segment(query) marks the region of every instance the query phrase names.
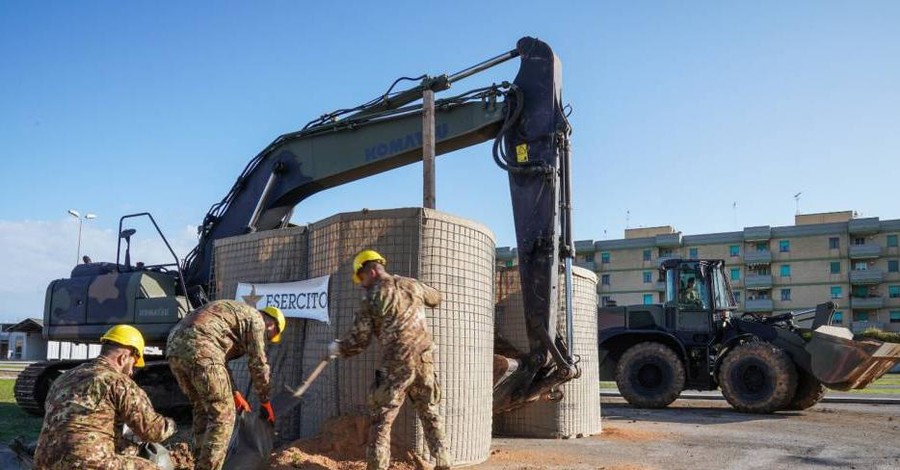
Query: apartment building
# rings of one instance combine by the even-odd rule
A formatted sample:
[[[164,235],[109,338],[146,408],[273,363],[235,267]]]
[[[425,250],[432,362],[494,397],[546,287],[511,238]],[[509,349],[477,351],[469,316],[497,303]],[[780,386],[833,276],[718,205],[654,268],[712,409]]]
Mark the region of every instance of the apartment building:
[[[797,215],[793,226],[770,227],[766,226],[746,227],[741,231],[691,235],[684,235],[669,226],[627,229],[624,239],[595,241],[583,240],[576,242],[576,264],[594,271],[600,280],[598,291],[602,303],[613,301],[620,305],[662,302],[665,284],[659,280],[658,265],[661,260],[670,257],[723,259],[740,308],[739,313],[750,312],[768,314],[809,309],[824,301],[833,300],[839,307],[833,322],[858,331],[873,326],[888,331],[900,331],[900,249],[898,243],[900,220],[881,220],[877,217],[855,218],[852,211]],[[515,249],[498,248],[498,263],[515,264]]]

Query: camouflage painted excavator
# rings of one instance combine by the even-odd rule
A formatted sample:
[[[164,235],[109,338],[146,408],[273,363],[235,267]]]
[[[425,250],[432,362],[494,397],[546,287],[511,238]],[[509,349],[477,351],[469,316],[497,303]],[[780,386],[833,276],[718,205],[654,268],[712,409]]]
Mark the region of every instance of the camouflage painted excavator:
[[[900,345],[872,340],[855,341],[849,329],[829,325],[836,304],[829,302],[818,305],[814,311],[792,312],[771,316],[748,314],[736,318],[733,314],[737,306],[721,260],[692,260],[670,259],[662,262],[659,271],[665,286],[665,302],[660,305],[642,305],[600,308],[600,340],[601,380],[615,380],[622,395],[631,405],[644,408],[662,408],[674,401],[684,389],[705,390],[720,389],[733,408],[750,413],[769,413],[781,410],[801,410],[813,406],[823,397],[826,388],[844,390],[863,388],[884,374],[900,361]],[[796,317],[815,313],[811,328],[799,328]]]
[[[172,252],[173,263],[149,266],[131,265],[129,245],[135,233],[131,225],[138,216],[152,220],[148,213],[125,216],[120,223],[120,251],[124,243],[124,260],[75,266],[70,278],[53,281],[46,291],[43,336],[49,340],[94,343],[111,324],[130,323],[142,331],[149,346],[163,347],[169,331],[187,312],[205,302],[210,289],[214,242],[226,237],[286,227],[297,204],[317,192],[423,160],[423,106],[417,103],[425,90],[442,92],[458,81],[513,58],[521,59],[516,79],[471,90],[435,101],[435,154],[439,155],[492,140],[494,161],[508,176],[516,229],[525,306],[531,349],[518,358],[499,358],[506,374],[495,386],[495,411],[504,411],[543,397],[558,397],[557,386],[580,375],[568,346],[572,339],[559,338],[556,331],[559,275],[571,275],[572,245],[571,229],[569,127],[562,101],[560,61],[547,44],[529,36],[518,41],[516,48],[451,75],[399,79],[383,94],[360,106],[345,108],[321,116],[298,131],[281,135],[252,159],[223,200],[212,207],[200,225],[198,245],[181,264]],[[42,415],[44,398],[54,378],[82,361],[50,361],[35,364],[21,374],[15,388],[17,403],[28,412]],[[159,409],[185,402],[162,357],[156,358],[135,376]],[[401,80],[421,80],[418,85],[403,91],[392,91]]]

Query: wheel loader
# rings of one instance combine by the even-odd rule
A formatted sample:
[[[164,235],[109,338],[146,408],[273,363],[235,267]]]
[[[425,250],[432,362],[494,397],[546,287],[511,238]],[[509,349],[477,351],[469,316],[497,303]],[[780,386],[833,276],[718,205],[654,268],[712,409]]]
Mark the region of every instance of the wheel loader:
[[[765,316],[750,313],[736,315],[737,305],[725,272],[723,260],[667,259],[659,264],[660,281],[666,284],[663,304],[602,307],[599,312],[604,328],[599,331],[600,367],[601,380],[615,380],[621,394],[632,406],[643,408],[662,408],[668,406],[686,389],[705,391],[720,389],[729,404],[739,411],[750,413],[771,413],[784,410],[802,410],[813,406],[824,396],[826,389],[845,390],[864,388],[900,362],[900,345],[872,340],[855,341],[849,329],[829,325],[836,304],[829,302],[820,304],[813,310]],[[797,316],[814,314],[811,328],[798,327]]]

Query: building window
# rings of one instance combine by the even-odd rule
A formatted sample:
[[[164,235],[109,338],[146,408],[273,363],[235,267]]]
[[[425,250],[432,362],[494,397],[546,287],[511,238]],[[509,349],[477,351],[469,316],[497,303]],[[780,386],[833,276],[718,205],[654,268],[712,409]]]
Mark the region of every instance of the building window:
[[[733,292],[735,300],[738,304],[739,304],[741,300],[741,291],[735,291]]]
[[[854,263],[853,268],[856,271],[866,271],[868,268],[868,263],[864,261],[859,261]]]
[[[730,245],[729,248],[729,253],[731,257],[738,257],[740,254],[740,249],[739,245]]]
[[[788,240],[783,240],[779,241],[779,252],[790,252],[790,241]]]
[[[887,246],[890,247],[897,247],[898,245],[898,237],[895,233],[891,235],[887,235]]]
[[[891,311],[889,315],[889,319],[890,323],[900,323],[900,311]]]
[[[842,298],[842,287],[838,286],[832,286],[830,289],[832,299],[838,299]]]
[[[643,251],[643,261],[650,261],[651,259],[651,251],[650,249],[646,249],[644,250]]]
[[[834,324],[843,324],[843,313],[839,311],[835,311],[832,317],[832,319],[831,323]]]
[[[790,301],[791,299],[791,289],[781,289],[781,300],[784,301]]]
[[[865,245],[865,238],[863,237],[855,237],[853,240],[853,244],[858,246],[859,245]]]
[[[610,275],[608,274],[602,274],[601,279],[601,284],[604,285],[609,286],[610,284]]]
[[[838,262],[830,262],[830,273],[833,274],[839,274],[841,271],[841,262],[837,261]]]
[[[854,321],[863,322],[868,322],[869,320],[869,312],[868,312],[862,311],[864,312],[855,312],[853,313],[854,317]]]
[[[783,277],[790,277],[791,275],[791,269],[790,265],[785,264],[780,266],[780,276]]]
[[[900,272],[900,262],[897,261],[899,260],[888,260],[888,272]]]
[[[652,274],[650,271],[647,271],[643,272],[643,282],[646,283],[651,283],[652,281]]]
[[[769,247],[767,242],[758,242],[755,244],[755,248],[757,252],[765,252],[769,251]]]
[[[659,257],[670,257],[672,254],[672,250],[668,248],[660,248],[659,251]]]
[[[602,296],[601,299],[601,305],[605,307],[605,306],[609,306],[609,305],[611,302],[611,296]]]
[[[830,237],[829,240],[829,249],[839,249],[840,246],[839,241],[839,237]]]
[[[605,264],[609,264],[610,263],[610,259],[611,257],[609,252],[601,252],[601,263]]]
[[[595,258],[593,253],[590,254],[586,255],[585,256],[585,262],[592,263],[594,262]]]
[[[730,272],[732,281],[740,281],[741,277],[741,272],[740,268],[731,268]]]
[[[696,248],[690,248],[689,251],[689,258],[692,259],[698,259],[698,249]]]
[[[647,305],[649,304],[653,304],[653,295],[651,294],[644,294],[643,297],[643,304]]]
[[[891,285],[893,286],[889,286],[889,298],[900,298],[900,285]]]

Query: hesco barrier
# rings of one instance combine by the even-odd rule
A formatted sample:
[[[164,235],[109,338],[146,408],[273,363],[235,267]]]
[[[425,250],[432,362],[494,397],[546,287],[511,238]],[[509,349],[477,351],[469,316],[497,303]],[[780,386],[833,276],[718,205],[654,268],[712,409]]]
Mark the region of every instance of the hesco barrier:
[[[494,435],[554,438],[582,437],[600,433],[601,427],[596,317],[597,307],[597,277],[593,272],[579,267],[573,267],[573,312],[574,354],[580,357],[581,377],[561,386],[565,398],[558,402],[537,402],[498,416],[494,417]],[[496,333],[521,352],[529,351],[518,267],[497,268],[496,278],[497,286]],[[560,309],[557,319],[557,329],[562,337],[566,338],[565,295],[564,277],[561,273],[559,291],[560,297]]]
[[[443,390],[442,409],[452,460],[459,465],[484,461],[489,456],[491,429],[495,241],[491,231],[479,224],[428,209],[412,208],[339,214],[307,226],[239,236],[218,241],[215,246],[214,277],[217,298],[234,298],[238,282],[286,282],[330,275],[329,300],[330,323],[290,318],[280,345],[270,345],[267,353],[273,365],[273,385],[296,387],[325,355],[328,343],[349,330],[364,292],[351,281],[352,259],[359,250],[370,247],[387,258],[387,270],[393,274],[415,277],[438,289],[444,297],[439,308],[425,310],[436,345],[436,367]],[[324,420],[337,415],[367,415],[367,396],[380,360],[380,350],[375,339],[367,350],[355,358],[334,360],[306,393],[302,404],[276,424],[280,444],[317,434]],[[394,450],[410,449],[429,460],[420,424],[407,401],[393,427]],[[244,392],[251,390],[245,361],[231,362],[236,387]]]

